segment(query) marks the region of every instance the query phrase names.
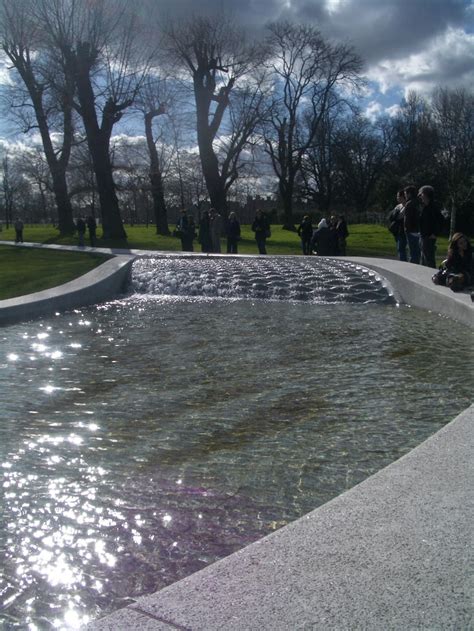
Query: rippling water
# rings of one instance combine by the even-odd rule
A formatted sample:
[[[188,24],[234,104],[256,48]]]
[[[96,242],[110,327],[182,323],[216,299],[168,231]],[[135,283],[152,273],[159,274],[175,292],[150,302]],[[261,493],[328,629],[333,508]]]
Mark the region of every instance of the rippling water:
[[[189,258],[163,257],[158,259],[148,258],[139,259],[133,264],[132,285],[135,292],[159,295],[177,295],[231,298],[249,298],[277,300],[301,300],[317,303],[395,303],[394,298],[384,279],[371,270],[347,261],[313,256],[309,257],[255,257]]]
[[[315,305],[310,303],[168,298],[135,297],[33,323],[1,329],[0,382],[0,460],[2,479],[0,534],[2,622],[5,629],[76,628],[89,619],[126,605],[131,597],[152,592],[261,537],[337,495],[408,451],[470,403],[471,387],[466,375],[474,373],[472,333],[459,324],[425,312],[385,305]]]

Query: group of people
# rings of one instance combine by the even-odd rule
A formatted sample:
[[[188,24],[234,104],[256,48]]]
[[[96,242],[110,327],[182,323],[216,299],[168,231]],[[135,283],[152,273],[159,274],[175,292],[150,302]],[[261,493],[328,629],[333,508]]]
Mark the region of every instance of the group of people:
[[[194,252],[194,240],[197,238],[203,253],[221,253],[221,238],[223,230],[223,221],[222,217],[214,207],[202,212],[198,227],[197,234],[195,221],[193,215],[188,213],[183,208],[174,233],[181,238],[182,250],[186,252]],[[240,238],[240,224],[234,212],[230,212],[226,225],[227,243],[227,253],[237,253],[237,243]]]
[[[436,268],[436,240],[442,229],[443,223],[443,217],[435,201],[435,194],[432,186],[426,185],[417,190],[415,186],[408,186],[397,191],[397,204],[389,215],[389,229],[396,241],[399,260]],[[467,237],[459,232],[454,234],[449,243],[447,256],[436,273],[432,277],[433,283],[450,287],[454,291],[458,291],[471,285],[474,281],[474,273],[472,251],[472,247]]]
[[[397,204],[389,216],[389,229],[396,241],[398,255],[400,260],[435,268],[436,240],[442,229],[443,223],[443,217],[434,199],[434,190],[432,186],[426,185],[417,190],[415,186],[411,185],[397,191]]]
[[[235,212],[230,212],[224,226],[223,218],[214,207],[202,212],[198,227],[197,234],[194,217],[183,209],[177,223],[175,234],[180,237],[183,251],[188,252],[194,251],[194,241],[197,237],[202,253],[221,253],[221,237],[225,234],[227,241],[227,254],[238,254],[238,243],[241,238],[241,228],[239,220]],[[260,254],[266,254],[265,242],[270,234],[269,222],[263,212],[258,210],[252,226]]]
[[[297,231],[301,241],[303,254],[308,255],[315,254],[323,256],[345,256],[346,252],[346,243],[349,233],[346,220],[342,215],[338,217],[331,216],[329,222],[324,218],[320,220],[315,230],[310,215],[304,215]]]
[[[95,219],[91,214],[85,220],[83,216],[79,216],[76,221],[76,229],[78,236],[78,244],[81,248],[85,245],[84,240],[85,238],[86,228],[89,232],[89,239],[91,247],[94,247],[96,242],[96,237],[97,223]]]

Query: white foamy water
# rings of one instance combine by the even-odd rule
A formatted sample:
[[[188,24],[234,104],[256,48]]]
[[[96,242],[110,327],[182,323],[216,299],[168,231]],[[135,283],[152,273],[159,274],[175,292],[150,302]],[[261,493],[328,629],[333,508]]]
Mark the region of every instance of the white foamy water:
[[[215,258],[191,258],[164,257],[153,259],[140,259],[134,262],[132,276],[132,290],[138,293],[168,296],[194,296],[274,300],[301,300],[317,303],[394,303],[394,298],[385,281],[372,271],[360,266],[344,261],[315,257],[284,258],[280,257],[244,258],[223,257]]]

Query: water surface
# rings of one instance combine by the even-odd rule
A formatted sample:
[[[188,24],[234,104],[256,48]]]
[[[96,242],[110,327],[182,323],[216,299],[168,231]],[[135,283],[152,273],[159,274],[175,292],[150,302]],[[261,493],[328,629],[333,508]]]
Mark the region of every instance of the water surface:
[[[3,480],[0,517],[1,621],[6,629],[76,628],[82,623],[128,604],[130,598],[154,591],[267,534],[344,491],[413,448],[470,403],[474,356],[471,332],[460,325],[426,312],[382,304],[340,305],[169,297],[138,296],[32,323],[2,328],[0,364],[0,462]]]

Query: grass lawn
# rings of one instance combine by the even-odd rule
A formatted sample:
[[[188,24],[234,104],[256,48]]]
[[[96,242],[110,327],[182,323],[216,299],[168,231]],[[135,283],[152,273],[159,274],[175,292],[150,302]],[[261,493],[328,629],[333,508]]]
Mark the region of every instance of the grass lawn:
[[[0,246],[0,300],[27,294],[60,285],[86,273],[102,263],[109,257],[105,255],[70,252],[24,248],[12,246]]]
[[[85,273],[105,260],[102,256],[80,252],[58,252],[1,246],[0,251],[0,299],[29,293],[61,284]],[[395,243],[393,237],[385,226],[370,224],[349,225],[350,236],[347,241],[347,255],[388,258],[397,258]],[[181,242],[177,237],[156,235],[154,226],[137,225],[132,227],[125,226],[128,237],[126,241],[105,241],[99,238],[96,247],[108,247],[170,251],[181,251]],[[267,252],[272,255],[290,255],[301,254],[300,241],[296,233],[283,230],[280,226],[272,225],[272,237],[267,240]],[[24,231],[24,241],[48,244],[77,245],[77,237],[60,237],[56,229],[49,225],[26,225]],[[242,230],[242,239],[239,243],[239,254],[257,254],[257,248],[253,233],[248,225],[243,225]],[[437,262],[443,260],[446,255],[448,239],[442,236],[437,243]],[[14,229],[0,231],[0,240],[14,241]],[[222,238],[222,251],[226,252],[226,240]],[[195,250],[200,251],[199,243],[195,243]],[[102,234],[99,226],[98,234]]]

